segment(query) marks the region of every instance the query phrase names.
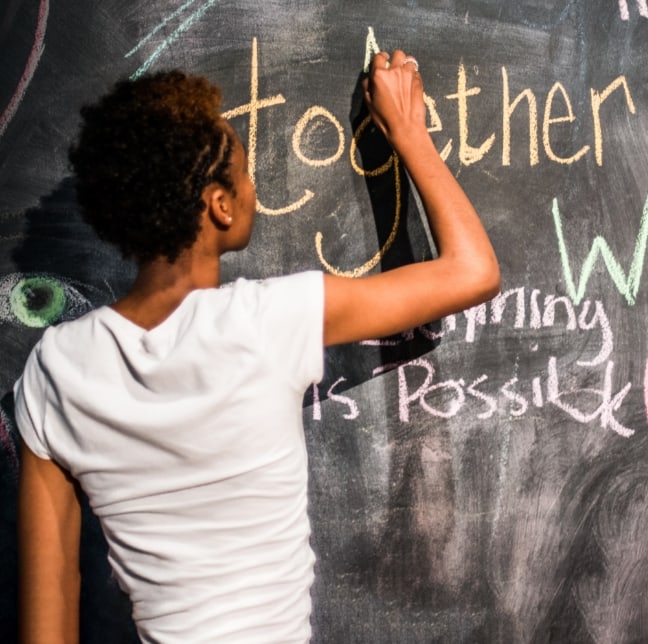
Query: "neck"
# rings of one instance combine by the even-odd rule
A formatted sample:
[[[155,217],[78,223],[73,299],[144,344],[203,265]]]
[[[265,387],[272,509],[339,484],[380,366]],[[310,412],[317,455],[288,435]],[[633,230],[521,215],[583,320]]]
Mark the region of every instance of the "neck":
[[[147,329],[155,327],[170,315],[190,292],[197,289],[217,287],[220,285],[220,260],[218,256],[212,255],[206,256],[199,253],[195,247],[182,253],[175,262],[171,263],[163,257],[141,265],[132,288],[124,297],[113,304],[115,310],[134,323]]]

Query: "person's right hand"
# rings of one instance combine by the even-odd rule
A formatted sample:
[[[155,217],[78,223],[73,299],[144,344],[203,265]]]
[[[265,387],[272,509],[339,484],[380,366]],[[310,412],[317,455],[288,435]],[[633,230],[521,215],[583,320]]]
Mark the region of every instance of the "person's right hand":
[[[402,50],[395,50],[391,56],[386,52],[378,52],[372,60],[369,75],[363,82],[365,100],[373,120],[390,142],[394,142],[401,132],[426,131],[425,120],[426,110],[423,98],[423,85],[416,60],[411,56],[407,56]]]

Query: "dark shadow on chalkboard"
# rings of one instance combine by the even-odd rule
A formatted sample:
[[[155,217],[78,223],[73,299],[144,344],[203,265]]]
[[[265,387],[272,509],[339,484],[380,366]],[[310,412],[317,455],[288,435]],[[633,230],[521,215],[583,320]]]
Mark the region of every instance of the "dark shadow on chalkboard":
[[[320,391],[327,392],[334,384],[336,393],[350,389],[374,377],[433,350],[438,344],[437,336],[442,324],[438,321],[429,324],[422,328],[370,342],[328,348],[326,355],[325,375],[320,385]],[[385,271],[417,261],[413,251],[408,224],[414,222],[421,224],[416,201],[412,194],[406,171],[400,163],[397,170],[392,163],[392,168],[377,176],[365,176],[366,189],[369,196],[375,226],[377,247],[382,248],[389,238],[392,231],[396,199],[394,173],[398,170],[401,189],[400,201],[401,205],[400,222],[392,244],[381,257],[380,268]],[[369,169],[381,167],[394,152],[379,129],[371,122],[356,142],[362,168]],[[350,120],[354,134],[369,115],[364,101],[362,85],[363,73],[358,78],[351,100]],[[312,392],[307,392],[305,406],[312,404]],[[432,257],[432,249],[427,248],[426,259]]]
[[[22,218],[25,226],[22,244],[13,251],[12,256],[17,271],[23,273],[51,273],[73,282],[88,299],[91,309],[109,302],[129,288],[135,273],[134,266],[122,259],[113,247],[100,241],[90,227],[81,218],[77,204],[73,177],[63,179],[52,193],[41,199],[38,206],[27,210]]]

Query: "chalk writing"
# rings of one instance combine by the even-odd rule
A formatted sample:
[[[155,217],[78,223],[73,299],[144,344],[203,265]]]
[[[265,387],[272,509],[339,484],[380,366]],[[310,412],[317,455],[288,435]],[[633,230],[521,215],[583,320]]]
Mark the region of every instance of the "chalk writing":
[[[502,166],[509,166],[511,157],[511,118],[520,103],[525,100],[528,106],[529,118],[529,162],[532,167],[539,163],[538,126],[538,114],[537,99],[530,88],[525,88],[511,102],[508,72],[506,68],[502,66]],[[456,100],[458,109],[459,141],[459,161],[465,165],[470,165],[482,160],[491,149],[497,136],[493,132],[477,147],[469,144],[469,97],[479,96],[482,88],[476,87],[468,88],[467,72],[462,62],[458,69],[457,92],[444,96],[449,100]],[[552,125],[558,123],[572,123],[576,120],[568,93],[562,83],[556,81],[547,94],[542,124],[542,138],[544,150],[548,159],[557,163],[570,164],[580,160],[590,149],[591,145],[585,145],[569,157],[561,157],[555,153],[551,145],[550,130]],[[636,111],[626,79],[621,75],[600,93],[592,87],[590,90],[594,137],[595,156],[598,166],[603,164],[603,139],[600,112],[602,105],[616,89],[623,88],[628,109],[633,115]],[[428,132],[440,132],[443,128],[434,99],[426,94],[425,99],[431,123]],[[369,62],[372,55],[380,51],[373,28],[369,27],[365,45],[364,71],[368,71]],[[566,115],[554,116],[554,101],[558,93],[565,105]],[[446,161],[452,148],[452,140],[449,140],[441,153]]]
[[[138,51],[156,34],[163,29],[166,25],[183,12],[191,5],[197,1],[195,0],[189,0],[186,2],[168,16],[161,22],[132,48],[132,49],[124,55],[126,59]]]
[[[496,139],[495,133],[490,134],[478,147],[469,144],[469,98],[480,95],[481,87],[468,87],[466,68],[460,63],[458,73],[457,92],[447,95],[446,99],[457,101],[459,125],[459,159],[463,165],[471,165],[483,159],[493,146]],[[511,102],[509,94],[508,72],[504,66],[501,70],[503,91],[502,110],[502,166],[510,166],[510,118],[524,98],[529,108],[529,164],[536,165],[539,161],[537,134],[537,101],[532,91],[527,87]],[[555,82],[547,95],[542,126],[544,151],[548,159],[561,164],[571,164],[582,158],[590,149],[589,145],[584,146],[570,157],[562,158],[553,151],[550,141],[550,126],[556,123],[576,121],[567,92],[561,83]],[[590,91],[594,138],[595,158],[598,165],[603,166],[603,137],[601,121],[601,106],[617,89],[623,89],[628,111],[635,115],[636,110],[627,81],[624,76],[619,76],[601,92],[591,87]],[[553,116],[554,100],[558,91],[565,104],[567,114],[562,116]]]
[[[567,291],[573,302],[577,304],[582,300],[591,274],[597,259],[600,253],[610,276],[618,291],[622,294],[629,305],[634,305],[639,288],[643,269],[648,233],[648,198],[645,203],[640,222],[633,255],[627,276],[612,252],[605,238],[598,236],[594,239],[589,253],[583,264],[577,287],[571,269],[569,254],[564,236],[561,217],[557,199],[554,198],[552,210],[554,225],[558,241],[561,263]]]
[[[19,468],[19,462],[18,455],[14,441],[12,438],[11,426],[11,422],[9,418],[1,408],[0,411],[0,447],[9,461],[10,466],[13,473],[16,474]]]
[[[3,134],[9,122],[16,112],[21,102],[32,79],[41,57],[44,50],[44,41],[49,11],[49,0],[41,0],[39,4],[37,23],[35,31],[34,41],[23,72],[19,81],[16,89],[7,106],[0,116],[0,137]]]
[[[469,414],[480,420],[487,420],[499,411],[514,418],[524,416],[532,408],[542,408],[548,405],[554,406],[578,423],[587,424],[598,420],[601,428],[610,430],[625,438],[633,436],[636,430],[625,426],[615,418],[633,384],[629,381],[615,393],[613,386],[614,361],[606,361],[600,388],[563,388],[560,383],[557,357],[550,356],[543,374],[534,376],[527,382],[521,382],[516,375],[499,386],[493,382],[487,373],[468,380],[462,377],[436,381],[434,362],[428,358],[417,358],[397,366],[399,421],[409,424],[412,407],[417,406],[433,417],[444,419],[453,418],[461,412]],[[360,416],[360,410],[356,402],[348,396],[332,395],[331,390],[345,378],[339,378],[329,390],[328,399],[349,408],[341,417],[348,420]],[[322,404],[316,384],[314,387],[313,420],[322,420]],[[588,383],[592,377],[592,372],[585,373]]]
[[[297,123],[294,130],[292,141],[292,146],[296,155],[304,164],[316,167],[327,166],[337,161],[341,156],[344,150],[345,141],[344,130],[340,122],[327,109],[320,106],[313,106],[304,113]],[[328,120],[333,125],[338,135],[338,144],[335,153],[328,157],[321,159],[314,159],[306,156],[302,151],[301,142],[303,134],[308,124],[318,117]]]
[[[374,55],[381,50],[376,39],[373,28],[369,25],[367,36],[365,42],[365,52],[363,69],[364,73],[368,73],[371,60]],[[442,125],[441,120],[436,110],[436,102],[428,94],[424,92],[424,101],[426,105],[430,124],[427,129],[429,133],[442,131]],[[452,140],[449,140],[439,154],[444,161],[448,158],[452,148]]]
[[[564,330],[569,332],[588,331],[597,331],[600,338],[599,349],[595,356],[589,359],[581,359],[576,363],[581,366],[596,366],[606,362],[613,350],[613,335],[608,316],[601,301],[585,300],[577,311],[569,298],[547,294],[541,302],[541,292],[534,288],[528,295],[526,287],[510,288],[487,303],[466,310],[461,314],[466,323],[463,332],[463,341],[467,343],[475,343],[478,328],[488,325],[502,325],[508,301],[515,300],[514,329],[528,329],[535,331],[544,328],[553,328],[556,323],[556,313],[558,309],[562,310],[565,320]],[[444,338],[449,339],[461,332],[457,320],[458,315],[450,315],[442,319],[442,331],[431,331],[424,326],[405,332],[394,338],[369,340],[361,342],[360,346],[396,346],[414,340],[416,334],[420,334],[427,339],[434,342]],[[397,365],[384,365],[375,369],[372,375],[376,375]]]
[[[365,41],[365,52],[363,70],[365,74],[369,72],[370,62],[374,55],[380,52],[380,48],[377,42],[373,28],[369,25],[367,35]]]
[[[167,48],[177,40],[186,31],[199,21],[210,8],[220,0],[207,0],[176,28],[170,36],[164,40],[138,69],[131,75],[131,79],[137,78],[147,71]],[[131,55],[136,50],[166,23],[181,12],[192,3],[188,2],[183,5],[170,16],[164,20],[162,24],[155,28],[153,32],[126,54],[125,57]]]
[[[292,135],[292,149],[297,158],[306,165],[313,167],[331,166],[341,160],[346,140],[344,129],[339,119],[323,105],[309,106],[296,123]],[[325,256],[323,248],[323,232],[317,231],[314,238],[315,249],[321,263],[330,273],[356,277],[365,274],[378,264],[395,239],[400,221],[401,205],[401,190],[397,156],[392,154],[379,168],[363,169],[357,161],[358,142],[370,121],[368,117],[352,133],[348,159],[355,172],[366,177],[378,176],[392,169],[394,176],[394,216],[393,225],[388,238],[372,257],[360,266],[345,269],[332,264]],[[257,185],[258,120],[260,110],[286,104],[286,99],[281,92],[266,98],[259,98],[259,72],[258,43],[255,37],[252,42],[249,101],[224,112],[223,116],[228,119],[248,115],[248,169],[253,181]],[[538,112],[536,96],[529,88],[525,89],[511,101],[507,68],[502,67],[503,96],[502,139],[502,165],[507,166],[511,164],[511,118],[524,100],[528,104],[530,165],[537,165],[540,161],[538,138]],[[592,146],[586,144],[567,157],[559,156],[552,148],[550,132],[551,126],[559,123],[572,122],[576,119],[567,91],[561,83],[555,82],[547,94],[542,125],[542,139],[546,158],[556,163],[571,164],[585,156]],[[496,139],[494,132],[478,146],[469,144],[468,115],[468,98],[479,95],[481,88],[468,87],[466,69],[461,63],[458,70],[457,92],[447,95],[446,99],[457,100],[459,121],[459,159],[466,166],[481,160],[492,147]],[[629,112],[637,112],[626,79],[621,75],[600,92],[594,89],[590,90],[593,124],[595,157],[598,165],[603,165],[603,143],[601,108],[616,90],[623,90]],[[307,155],[302,147],[305,129],[317,119],[329,125],[337,140],[334,153],[319,158],[311,152]],[[258,194],[256,208],[259,213],[272,216],[295,213],[312,200],[316,194],[306,187],[302,196],[291,203],[273,207],[264,206]],[[434,99],[426,95],[429,119],[428,132],[442,131],[442,123]],[[374,31],[369,27],[365,43],[365,69],[373,53],[379,50]],[[565,107],[565,113],[561,115],[554,114],[557,97],[561,99]],[[445,160],[452,150],[452,139],[443,148],[442,155]],[[578,303],[582,298],[582,294],[573,300]],[[626,289],[635,287],[632,282]]]
[[[502,66],[502,166],[510,165],[511,143],[510,121],[513,114],[523,100],[527,102],[529,113],[529,162],[532,166],[539,163],[538,126],[538,111],[536,97],[530,88],[525,88],[511,102],[508,73]],[[457,101],[459,133],[459,160],[464,166],[479,162],[491,149],[496,139],[495,133],[490,134],[479,146],[469,144],[469,98],[481,94],[481,87],[468,87],[468,80],[465,66],[462,62],[458,67],[457,92],[446,95],[445,99]],[[582,158],[590,149],[591,145],[585,145],[569,157],[559,157],[552,148],[550,138],[551,126],[558,123],[572,123],[576,120],[568,93],[560,82],[556,82],[547,94],[542,125],[542,140],[546,156],[551,161],[564,164],[571,164]],[[636,111],[628,84],[624,77],[620,76],[602,91],[590,88],[594,138],[595,157],[598,165],[603,164],[603,141],[600,110],[604,102],[619,88],[623,88],[628,109],[633,115]],[[258,110],[277,103],[273,102],[258,101],[258,63],[256,38],[253,47],[250,103],[225,113],[229,119],[246,112],[250,114],[250,138],[256,152],[256,130]],[[207,0],[175,29],[173,33],[158,46],[154,52],[130,77],[136,78],[149,69],[166,48],[198,21],[217,0]],[[184,4],[166,18],[124,56],[130,56],[137,51],[164,26],[191,5],[191,1]],[[436,101],[426,93],[425,99],[430,121],[429,132],[443,131],[442,122],[436,108]],[[302,198],[289,206],[277,209],[266,209],[259,203],[259,212],[266,214],[285,214],[297,210],[312,198],[312,193],[307,190]],[[380,50],[373,28],[369,27],[365,40],[364,69],[366,73],[372,55]],[[566,115],[553,116],[554,102],[557,94],[565,104]],[[324,107],[315,106],[310,109],[326,116],[339,123]],[[448,158],[452,148],[451,139],[446,144],[441,154],[444,159]],[[339,159],[341,153],[333,158],[320,161],[319,165],[327,165]],[[298,136],[293,141],[293,148],[299,151]],[[285,99],[279,94],[278,103],[284,103]],[[250,159],[250,167],[254,167],[255,159]],[[303,128],[304,123],[300,120],[299,125]]]
[[[280,94],[264,99],[259,99],[258,92],[258,50],[257,39],[253,38],[250,84],[250,101],[245,104],[224,112],[222,116],[228,120],[245,114],[249,114],[248,137],[248,171],[253,182],[257,185],[256,176],[257,136],[259,110],[286,103],[284,96]],[[296,211],[310,201],[314,195],[310,190],[305,190],[304,195],[297,201],[282,207],[273,209],[265,207],[257,196],[256,211],[266,215],[282,215]]]
[[[622,88],[625,96],[627,106],[630,113],[635,114],[636,110],[629,88],[627,81],[624,76],[620,76],[611,83],[600,93],[591,87],[590,91],[591,101],[595,139],[595,156],[597,165],[603,166],[603,147],[601,129],[601,124],[600,109],[603,104],[617,89]]]
[[[339,121],[325,106],[311,106],[304,113],[295,126],[292,137],[292,148],[296,155],[303,163],[313,166],[325,166],[334,164],[341,158],[345,140],[344,130]],[[538,138],[538,116],[537,99],[530,89],[525,89],[511,101],[507,69],[502,66],[503,100],[502,133],[502,165],[507,166],[511,164],[511,118],[524,99],[529,107],[529,165],[537,165],[540,160]],[[258,116],[260,110],[287,103],[282,93],[261,100],[258,93],[259,75],[258,46],[256,37],[252,43],[252,48],[249,102],[224,112],[223,117],[230,119],[244,115],[249,115],[248,143],[249,167],[250,174],[256,183],[257,138]],[[476,96],[482,91],[479,87],[469,87],[465,66],[461,63],[458,69],[457,92],[447,95],[445,99],[457,101],[459,125],[459,161],[465,165],[471,165],[483,159],[496,140],[494,132],[478,146],[469,144],[469,98]],[[592,146],[586,144],[568,157],[561,157],[552,148],[550,132],[553,125],[576,120],[567,91],[561,83],[555,82],[547,94],[542,125],[542,140],[546,158],[556,163],[571,164],[584,157]],[[301,137],[307,124],[315,117],[326,118],[333,126],[338,142],[335,154],[321,159],[306,157],[301,148]],[[598,165],[603,165],[603,132],[601,116],[601,108],[616,90],[623,90],[629,112],[635,114],[636,110],[626,79],[621,75],[601,91],[590,89],[593,125],[595,158]],[[270,208],[257,201],[257,211],[263,214],[274,215],[293,213],[300,209],[314,197],[314,193],[306,188],[302,197],[294,202],[280,207]],[[443,126],[433,98],[426,95],[430,132],[441,132]],[[358,172],[362,173],[355,159],[356,143],[367,123],[363,122],[353,134],[350,152],[351,166]],[[371,54],[379,49],[373,29],[369,28],[365,46],[365,67]],[[566,114],[555,116],[555,106],[558,96],[563,101]],[[442,158],[447,159],[452,149],[452,139],[442,149]],[[380,173],[385,169],[381,168],[374,172]]]
[[[391,154],[387,161],[379,167],[371,169],[362,168],[357,162],[356,155],[358,143],[363,133],[372,120],[368,115],[360,124],[353,135],[349,152],[351,166],[357,174],[367,177],[377,177],[383,174],[393,167],[394,177],[394,219],[390,233],[384,244],[372,258],[359,267],[349,270],[342,270],[338,267],[334,267],[325,259],[322,248],[323,234],[319,230],[315,236],[316,251],[321,262],[332,274],[354,277],[358,277],[366,273],[377,265],[393,243],[397,233],[400,221],[402,203],[400,174],[399,167],[399,157],[395,153]]]
[[[326,108],[316,105],[307,109],[297,122],[292,134],[292,147],[295,154],[306,165],[318,167],[330,165],[338,161],[342,155],[345,145],[344,130],[339,120]],[[401,181],[397,155],[392,154],[385,163],[376,169],[364,170],[356,161],[357,143],[370,122],[370,118],[366,118],[358,127],[354,133],[349,152],[352,168],[362,176],[377,176],[393,168],[394,180],[394,220],[389,236],[380,249],[366,262],[360,266],[346,270],[332,265],[325,258],[322,246],[323,235],[319,230],[315,235],[315,249],[322,264],[330,272],[335,274],[356,277],[363,275],[376,266],[393,243],[399,227],[401,208]],[[281,93],[265,99],[259,99],[258,88],[258,46],[256,37],[252,43],[252,54],[250,84],[250,99],[248,103],[238,106],[223,113],[224,118],[229,119],[244,115],[249,116],[248,137],[248,171],[256,185],[258,115],[259,110],[286,103],[286,99]],[[335,153],[326,158],[316,159],[306,156],[302,149],[302,139],[306,126],[316,117],[327,119],[334,127],[338,140]],[[269,208],[263,205],[257,195],[256,209],[259,213],[267,215],[282,215],[296,212],[314,197],[314,193],[306,188],[302,197],[294,202],[278,208]]]
[[[467,395],[476,398],[483,409],[475,414],[478,419],[489,419],[500,407],[499,393],[504,398],[508,413],[512,417],[519,417],[527,413],[530,403],[539,408],[549,403],[560,409],[577,422],[586,424],[598,419],[602,428],[611,430],[626,438],[632,436],[636,431],[621,425],[613,414],[619,410],[632,385],[628,383],[617,392],[613,393],[612,379],[614,364],[611,360],[606,363],[601,389],[588,387],[561,391],[556,357],[552,356],[548,359],[546,378],[534,377],[529,391],[517,390],[518,378],[514,376],[496,391],[485,392],[476,388],[489,380],[488,376],[484,373],[467,385],[463,378],[446,380],[441,382],[434,382],[435,369],[431,359],[418,358],[398,367],[399,420],[405,423],[410,421],[410,409],[415,403],[432,416],[448,419],[458,414],[467,404]],[[409,373],[422,368],[425,372],[424,382],[415,388],[410,388]],[[600,404],[592,410],[587,408],[584,400],[600,398]],[[546,404],[539,394],[538,386],[544,379],[546,390]],[[436,391],[443,395],[432,397]]]
[[[387,251],[392,245],[397,233],[400,222],[402,196],[401,195],[401,185],[398,156],[394,154],[392,157],[393,161],[394,181],[394,200],[395,204],[394,213],[394,219],[390,233],[387,239],[383,245],[372,258],[360,266],[349,270],[343,270],[338,267],[332,266],[325,258],[323,254],[322,245],[323,236],[322,232],[318,231],[315,236],[316,251],[321,263],[326,267],[328,271],[334,274],[350,277],[358,277],[366,273],[376,266]]]
[[[13,273],[0,277],[0,322],[8,322],[34,328],[42,328],[60,321],[74,319],[92,309],[92,303],[70,282],[51,275],[43,275]],[[85,290],[97,290],[85,285],[79,285]]]
[[[542,299],[539,289],[532,289],[528,296],[524,287],[507,290],[489,302],[462,312],[465,325],[463,340],[467,343],[474,343],[478,327],[502,324],[508,301],[515,301],[515,311],[511,321],[514,328],[536,330],[555,327],[557,309],[562,310],[565,330],[572,332],[588,332],[588,345],[592,331],[598,330],[600,344],[594,357],[576,361],[576,370],[570,365],[569,381],[581,374],[588,386],[582,388],[561,384],[557,357],[550,355],[541,373],[523,380],[516,374],[498,385],[491,374],[483,373],[471,378],[461,377],[437,381],[435,367],[431,358],[423,357],[398,363],[381,365],[372,371],[372,377],[396,368],[398,384],[399,418],[402,423],[410,423],[410,411],[415,405],[433,417],[449,419],[462,412],[484,421],[499,412],[514,418],[525,416],[530,409],[554,406],[578,423],[585,424],[597,421],[602,429],[608,429],[628,439],[636,430],[625,426],[615,418],[632,386],[629,381],[616,392],[613,386],[614,361],[610,359],[614,349],[614,338],[608,317],[602,302],[585,300],[578,312],[570,299],[563,296],[547,295]],[[459,332],[458,315],[444,317],[441,331],[431,331],[425,327],[410,330],[395,338],[361,342],[360,346],[393,346],[413,340],[418,332],[431,340],[450,339]],[[346,419],[356,418],[362,412],[350,396],[333,395],[333,390],[345,379],[340,376],[328,390],[326,398],[349,409],[342,417]],[[313,420],[321,420],[323,407],[316,384],[313,390]],[[595,367],[602,367],[602,384],[598,389],[588,385],[599,372],[591,370]],[[648,361],[643,382],[646,411],[648,416]],[[539,351],[538,343],[531,345],[531,352]]]
[[[555,153],[551,145],[550,130],[552,124],[564,122],[572,123],[576,120],[568,93],[560,82],[556,82],[548,92],[543,121],[542,134],[543,145],[547,157],[553,161],[564,164],[570,164],[576,162],[589,151],[590,145],[585,145],[569,157],[561,157]],[[555,96],[559,91],[567,113],[563,116],[552,116],[553,112],[553,107]],[[509,161],[508,148],[508,142],[505,142],[504,149],[507,155],[503,157],[504,166],[509,164],[504,161]],[[598,140],[602,139],[600,128],[600,118],[598,122],[599,129],[595,129],[595,135]],[[531,142],[534,142],[535,129],[530,135]],[[534,96],[531,94],[529,100]],[[533,122],[533,117],[529,119]]]
[[[629,20],[629,10],[627,0],[618,0],[618,4],[620,12],[621,19],[625,21]],[[637,7],[641,16],[648,19],[648,3],[644,0],[636,0]]]
[[[343,414],[343,418],[349,420],[355,419],[359,415],[359,411],[357,403],[349,397],[334,393],[335,387],[347,380],[343,377],[339,377],[335,382],[327,391],[327,398],[341,404],[346,405],[349,409],[347,413]]]

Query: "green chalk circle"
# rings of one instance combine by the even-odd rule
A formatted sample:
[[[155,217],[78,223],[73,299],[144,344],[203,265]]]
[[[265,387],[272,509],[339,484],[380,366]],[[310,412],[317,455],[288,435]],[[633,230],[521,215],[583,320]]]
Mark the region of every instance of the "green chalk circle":
[[[54,323],[60,318],[66,308],[66,297],[64,289],[58,280],[46,277],[28,277],[20,280],[11,291],[9,300],[12,312],[20,322],[29,327],[42,328]]]

